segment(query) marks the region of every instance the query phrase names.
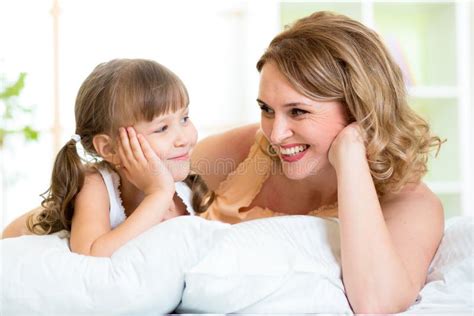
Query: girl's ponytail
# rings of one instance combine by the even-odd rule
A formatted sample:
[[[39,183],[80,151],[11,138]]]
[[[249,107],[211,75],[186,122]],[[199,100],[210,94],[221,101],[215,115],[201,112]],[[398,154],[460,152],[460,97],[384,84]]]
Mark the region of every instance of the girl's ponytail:
[[[184,181],[191,189],[193,194],[192,199],[192,205],[196,213],[199,214],[205,212],[212,203],[214,201],[215,195],[214,191],[210,190],[201,176],[197,174],[189,174]]]
[[[84,181],[84,166],[77,152],[76,145],[76,139],[71,139],[59,152],[56,157],[53,168],[52,175],[51,184],[48,190],[42,194],[43,200],[41,204],[43,208],[42,213],[30,215],[27,222],[27,226],[30,231],[35,234],[50,234],[65,229],[70,231],[74,206],[74,200],[76,195],[82,188]]]

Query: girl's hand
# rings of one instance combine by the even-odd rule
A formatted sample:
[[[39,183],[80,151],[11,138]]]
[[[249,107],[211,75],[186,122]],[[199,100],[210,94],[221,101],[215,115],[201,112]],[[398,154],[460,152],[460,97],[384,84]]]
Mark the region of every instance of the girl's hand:
[[[118,147],[119,154],[124,173],[128,180],[147,195],[161,191],[173,193],[175,189],[174,180],[171,174],[159,157],[155,153],[143,135],[137,134],[133,127],[119,128],[120,139]]]
[[[341,163],[345,161],[351,161],[355,159],[360,158],[366,159],[366,149],[363,135],[360,127],[357,122],[353,122],[345,127],[336,137],[331,145],[328,153],[328,157],[329,161],[333,167],[337,170]]]

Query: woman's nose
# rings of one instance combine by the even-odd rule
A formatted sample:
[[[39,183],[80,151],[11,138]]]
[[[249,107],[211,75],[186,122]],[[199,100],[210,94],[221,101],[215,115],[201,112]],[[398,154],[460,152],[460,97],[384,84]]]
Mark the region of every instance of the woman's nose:
[[[286,119],[287,118],[276,116],[274,120],[273,119],[273,124],[270,139],[273,144],[281,144],[282,142],[293,134],[291,128]]]

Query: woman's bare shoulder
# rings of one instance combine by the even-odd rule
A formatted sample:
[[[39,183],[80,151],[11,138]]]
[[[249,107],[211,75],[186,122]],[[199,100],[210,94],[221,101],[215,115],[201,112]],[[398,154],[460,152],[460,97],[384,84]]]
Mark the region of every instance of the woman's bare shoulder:
[[[425,220],[428,218],[431,220],[442,222],[444,217],[442,204],[438,196],[432,192],[430,188],[422,182],[407,184],[400,192],[388,194],[381,199],[381,203],[385,219],[404,214],[413,219],[417,218]]]
[[[192,153],[192,163],[193,169],[203,177],[210,189],[215,190],[218,186],[227,176],[231,172],[246,158],[255,139],[255,135],[260,125],[256,123],[235,128],[222,133],[210,136],[198,142]]]

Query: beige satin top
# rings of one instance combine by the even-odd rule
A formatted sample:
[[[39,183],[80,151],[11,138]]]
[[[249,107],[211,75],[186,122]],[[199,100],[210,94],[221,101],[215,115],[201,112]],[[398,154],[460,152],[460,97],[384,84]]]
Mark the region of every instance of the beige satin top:
[[[200,216],[207,219],[220,221],[233,224],[238,222],[261,218],[276,216],[292,215],[256,206],[248,209],[248,207],[260,191],[264,183],[270,175],[272,168],[277,167],[276,162],[269,150],[269,143],[260,130],[256,134],[255,142],[252,146],[246,159],[221,183],[215,192],[215,199],[206,212],[202,213]],[[323,206],[315,210],[309,211],[306,215],[325,217],[337,217],[337,203],[335,204]]]

